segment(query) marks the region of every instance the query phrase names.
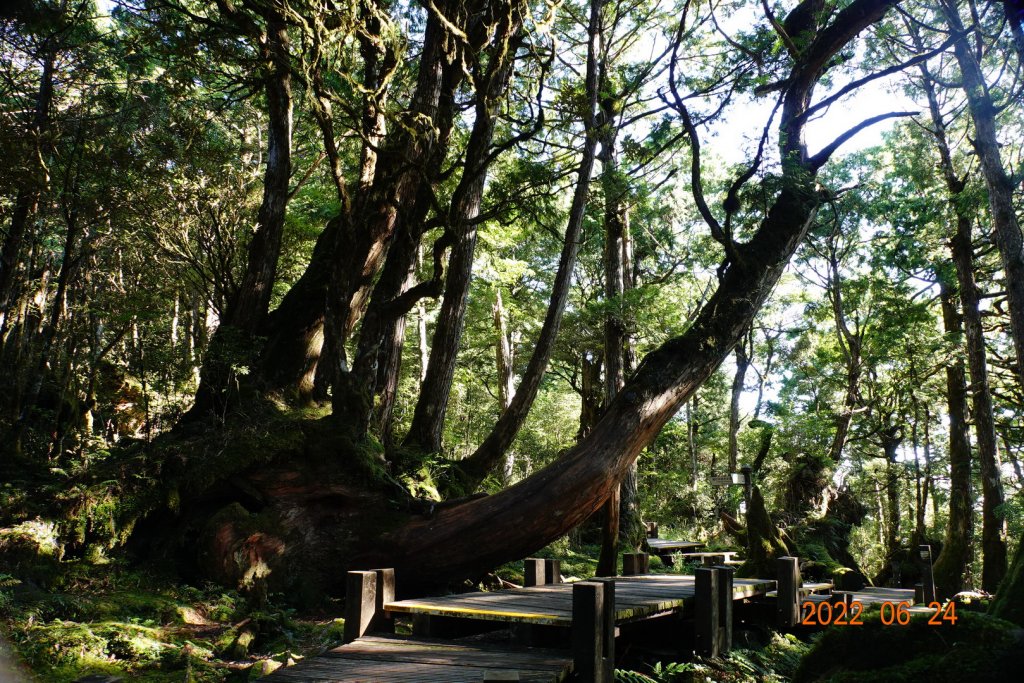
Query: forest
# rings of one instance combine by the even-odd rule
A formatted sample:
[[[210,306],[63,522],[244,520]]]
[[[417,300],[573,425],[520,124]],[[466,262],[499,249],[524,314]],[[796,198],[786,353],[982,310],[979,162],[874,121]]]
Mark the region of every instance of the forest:
[[[797,556],[804,576],[853,592],[867,586],[912,588],[923,579],[918,546],[931,545],[937,598],[960,606],[956,636],[935,638],[935,629],[882,627],[877,611],[861,632],[834,626],[815,633],[752,632],[730,657],[618,662],[617,681],[1017,680],[1024,636],[1024,1],[1004,0],[7,0],[0,9],[0,606],[0,680],[32,680],[247,681],[341,643],[346,571],[393,566],[401,598],[521,585],[524,557],[559,558],[566,577],[616,576],[621,554],[649,548],[644,524],[657,523],[661,535],[740,552],[739,576],[772,578],[777,557]],[[750,487],[721,485],[721,476],[749,471]],[[659,573],[688,570],[651,558]]]

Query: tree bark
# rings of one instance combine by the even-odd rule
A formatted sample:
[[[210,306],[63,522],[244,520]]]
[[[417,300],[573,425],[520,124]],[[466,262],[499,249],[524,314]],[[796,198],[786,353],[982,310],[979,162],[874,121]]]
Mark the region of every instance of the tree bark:
[[[1002,160],[995,119],[996,109],[980,66],[970,46],[958,13],[958,4],[945,0],[943,6],[950,30],[962,34],[953,45],[975,131],[973,143],[988,192],[989,205],[993,226],[993,237],[999,251],[1004,272],[1012,338],[1016,355],[1015,372],[1019,384],[1024,389],[1024,239],[1013,203],[1013,186]]]
[[[971,484],[971,448],[968,434],[967,415],[967,394],[963,361],[958,358],[948,362],[945,369],[947,411],[949,418],[949,444],[950,478],[949,517],[942,550],[934,565],[935,584],[942,597],[949,597],[963,590],[965,577],[972,555],[973,523],[973,494]],[[960,319],[956,309],[955,293],[948,283],[940,281],[942,314],[946,333],[962,344]]]
[[[738,435],[740,423],[739,405],[744,386],[745,378],[750,361],[746,348],[749,336],[745,336],[734,350],[736,368],[731,389],[729,431],[728,472],[737,472],[738,454]]]
[[[980,297],[974,277],[974,271],[971,221],[968,216],[957,216],[957,233],[951,241],[951,250],[958,277],[966,338],[967,354],[971,380],[971,406],[977,445],[977,458],[980,466],[982,486],[982,547],[983,557],[982,588],[995,593],[1006,571],[1007,555],[1004,522],[997,509],[1004,504],[991,392],[989,384],[985,343],[979,302]],[[951,204],[958,205],[958,198],[955,194],[951,199]]]
[[[477,237],[477,220],[482,202],[485,182],[490,164],[494,159],[491,149],[497,107],[508,86],[517,49],[522,18],[521,7],[514,0],[505,7],[489,51],[490,62],[485,68],[477,61],[474,72],[478,90],[473,127],[467,145],[463,176],[453,195],[448,223],[454,237],[445,284],[445,292],[431,344],[430,362],[405,443],[425,452],[440,452],[445,418],[464,324]]]
[[[281,11],[266,8],[266,29],[262,36],[249,36],[259,44],[264,68],[263,85],[268,114],[267,157],[263,186],[263,196],[257,216],[257,224],[249,246],[245,272],[237,290],[228,301],[219,326],[211,340],[201,373],[201,379],[190,415],[196,418],[211,412],[222,413],[226,405],[226,395],[237,364],[249,365],[257,356],[252,350],[255,336],[266,321],[279,258],[289,195],[289,183],[291,172],[292,116],[291,63],[287,23]]]
[[[452,73],[453,40],[437,13],[430,12],[427,19],[416,85],[406,120],[384,138],[380,105],[364,106],[364,117],[373,128],[361,159],[360,202],[353,215],[342,214],[330,220],[317,241],[308,267],[270,316],[264,334],[268,339],[260,363],[262,384],[269,389],[309,395],[319,374],[321,382],[333,383],[336,374],[348,372],[347,359],[343,357],[344,343],[362,314],[371,292],[370,287],[384,262],[401,207],[412,206],[424,180],[437,170],[431,162],[436,155],[444,156],[434,132],[445,128],[439,118],[446,108],[441,101],[446,75]],[[447,12],[447,3],[443,3],[439,11]],[[449,91],[455,89],[449,77]],[[372,183],[365,182],[372,171]]]
[[[853,331],[849,327],[843,307],[842,288],[842,281],[834,245],[830,243],[829,265],[829,296],[832,306],[837,338],[846,363],[846,386],[842,411],[836,419],[836,430],[829,451],[830,459],[836,463],[840,462],[860,397],[860,380],[863,369],[862,362],[863,328],[858,325]]]
[[[971,379],[972,411],[981,473],[983,501],[982,510],[983,589],[995,592],[1006,571],[1007,551],[1004,536],[1004,523],[996,511],[1004,502],[1001,479],[998,464],[998,452],[980,306],[980,295],[974,276],[972,232],[972,217],[967,211],[964,200],[965,180],[959,177],[953,164],[943,119],[935,91],[934,82],[926,64],[921,64],[922,82],[928,101],[937,146],[951,210],[956,220],[956,230],[949,243],[958,283]],[[951,496],[951,505],[958,504],[973,509],[972,496],[957,504]],[[969,493],[969,486],[957,486],[954,479],[953,489]],[[947,544],[954,525],[952,521],[947,529]],[[961,382],[963,373],[962,362],[958,361]],[[974,528],[968,518],[967,527],[969,533]],[[965,541],[970,544],[970,535]]]
[[[44,48],[42,68],[33,116],[28,126],[27,134],[33,141],[31,159],[24,185],[18,189],[9,225],[0,254],[0,315],[4,316],[1,325],[4,330],[8,327],[13,300],[14,277],[31,216],[35,213],[39,199],[48,182],[48,173],[45,165],[47,159],[52,153],[52,144],[49,140],[50,112],[54,94],[54,71],[57,51],[52,47]]]
[[[598,420],[601,411],[603,391],[603,386],[601,381],[602,355],[586,349],[581,356],[580,386],[581,402],[581,411],[576,439],[578,441],[582,440],[591,430]]]
[[[594,134],[598,93],[597,43],[600,24],[600,9],[596,0],[592,0],[588,28],[588,50],[586,80],[587,105],[584,114],[584,139],[573,198],[569,211],[562,249],[549,303],[542,326],[529,361],[509,408],[504,411],[489,434],[473,453],[457,465],[466,490],[475,489],[502,460],[526,419],[538,391],[552,353],[569,293],[578,250],[596,149],[596,138]]]

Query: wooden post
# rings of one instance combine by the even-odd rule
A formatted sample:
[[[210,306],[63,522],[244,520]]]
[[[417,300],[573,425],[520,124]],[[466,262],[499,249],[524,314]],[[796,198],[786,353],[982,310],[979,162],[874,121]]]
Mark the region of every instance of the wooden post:
[[[777,611],[779,627],[790,628],[799,623],[800,609],[800,581],[799,560],[795,557],[781,557],[776,559],[778,581],[777,586]]]
[[[373,620],[376,609],[377,575],[375,571],[351,571],[347,573],[345,619],[343,641],[349,643],[365,634],[369,629]]]
[[[537,586],[546,584],[545,560],[538,558],[528,558],[524,560],[524,587],[530,587]]]
[[[718,649],[721,655],[727,654],[731,651],[733,631],[733,575],[736,568],[728,566],[718,566],[714,567],[718,577],[719,611],[719,628]]]
[[[645,525],[647,538],[658,538],[659,530],[659,526],[657,522],[646,522]]]
[[[603,640],[604,644],[602,659],[603,659],[603,676],[601,680],[610,683],[614,681],[616,622],[615,606],[616,584],[613,578],[598,579],[604,586],[603,618],[604,636]]]
[[[703,657],[716,657],[719,653],[720,604],[719,585],[719,574],[715,569],[702,567],[695,570],[695,596],[696,600],[695,619],[695,649],[697,654]]]
[[[922,564],[923,603],[928,604],[937,601],[937,593],[934,581],[933,568],[933,559],[930,545],[925,544],[919,546],[920,555]]]
[[[924,604],[924,583],[916,583],[914,586],[914,604],[919,605]]]
[[[609,664],[614,662],[614,618],[608,623],[607,614],[614,611],[614,582],[590,581],[581,581],[573,584],[573,598],[572,645],[574,664],[574,674],[578,680],[590,683],[613,683]],[[605,591],[611,591],[610,597]]]
[[[375,611],[369,630],[376,632],[394,633],[394,620],[385,612],[384,605],[395,600],[395,573],[393,568],[373,569],[376,576]]]
[[[623,576],[641,575],[649,573],[649,555],[646,553],[625,553],[623,556]]]
[[[562,579],[560,571],[560,560],[556,559],[544,559],[544,568],[545,584],[558,584],[562,583]]]

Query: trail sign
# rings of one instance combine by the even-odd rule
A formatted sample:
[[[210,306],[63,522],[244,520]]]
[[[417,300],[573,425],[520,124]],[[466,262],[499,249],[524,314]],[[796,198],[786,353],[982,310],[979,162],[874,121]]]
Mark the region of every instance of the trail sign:
[[[713,475],[710,480],[712,485],[718,486],[741,485],[747,485],[747,475],[744,471],[737,473],[732,473],[724,475]]]

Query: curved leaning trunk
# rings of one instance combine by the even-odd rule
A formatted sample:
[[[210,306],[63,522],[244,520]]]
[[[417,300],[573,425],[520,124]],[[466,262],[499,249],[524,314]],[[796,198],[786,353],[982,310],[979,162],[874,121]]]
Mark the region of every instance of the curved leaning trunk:
[[[381,538],[373,551],[353,560],[356,565],[390,564],[407,580],[422,582],[450,577],[476,575],[508,560],[529,554],[559,537],[594,513],[610,494],[632,462],[698,387],[713,373],[740,338],[776,282],[814,218],[813,174],[807,174],[802,187],[783,190],[756,237],[743,249],[747,257],[746,267],[731,267],[726,273],[721,285],[685,335],[671,340],[645,358],[631,381],[626,384],[587,437],[560,460],[518,484],[499,493],[439,511],[433,518],[414,520]]]

